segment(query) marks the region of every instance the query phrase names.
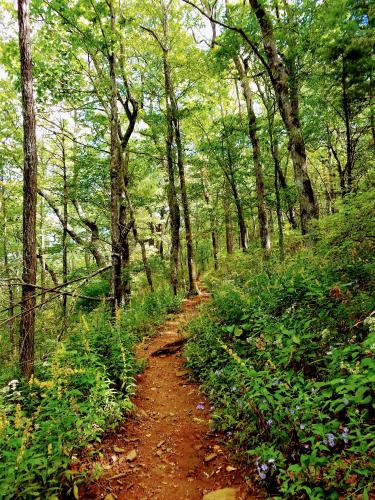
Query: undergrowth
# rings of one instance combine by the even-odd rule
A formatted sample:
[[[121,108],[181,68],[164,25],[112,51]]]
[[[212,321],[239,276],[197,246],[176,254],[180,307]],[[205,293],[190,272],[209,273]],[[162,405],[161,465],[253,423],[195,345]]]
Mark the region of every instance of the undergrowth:
[[[241,459],[253,465],[256,476],[270,494],[283,498],[338,498],[343,492],[347,498],[369,498],[373,483],[375,438],[374,429],[375,346],[374,249],[374,193],[349,198],[337,214],[321,221],[314,231],[314,246],[302,246],[282,264],[272,259],[262,264],[260,256],[256,251],[230,259],[219,272],[208,276],[206,280],[214,298],[202,315],[191,322],[189,327],[192,335],[186,349],[187,365],[201,382],[213,405],[213,425],[225,433]]]
[[[105,429],[116,425],[131,406],[130,398],[135,388],[134,377],[139,369],[133,354],[134,345],[156,325],[162,322],[167,314],[178,310],[181,297],[175,297],[168,289],[162,289],[152,294],[146,294],[134,300],[126,310],[119,310],[115,324],[111,322],[108,312],[103,305],[88,314],[80,314],[79,319],[71,329],[65,341],[58,343],[52,354],[37,364],[36,374],[28,383],[12,378],[0,391],[0,498],[58,498],[61,494],[78,498],[78,483],[83,479],[71,464],[76,453],[86,445],[95,440],[99,441]]]

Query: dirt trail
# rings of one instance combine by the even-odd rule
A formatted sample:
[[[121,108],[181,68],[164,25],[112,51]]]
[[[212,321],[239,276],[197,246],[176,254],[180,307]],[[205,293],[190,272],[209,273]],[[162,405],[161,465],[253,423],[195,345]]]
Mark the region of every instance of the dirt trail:
[[[110,500],[201,500],[205,494],[219,489],[231,488],[221,493],[221,500],[261,498],[250,490],[244,478],[244,472],[231,465],[219,437],[209,430],[209,402],[199,391],[197,385],[189,380],[183,366],[182,352],[153,357],[153,353],[167,344],[181,339],[181,329],[197,312],[197,305],[210,297],[204,293],[200,296],[184,300],[180,313],[160,327],[157,335],[138,346],[138,356],[147,358],[147,367],[144,373],[138,377],[138,390],[134,400],[135,410],[122,426],[106,437],[100,445],[102,456],[99,464],[106,470],[100,480],[87,486],[80,494],[80,498],[93,499],[106,498]],[[87,468],[91,468],[96,464],[92,461]]]

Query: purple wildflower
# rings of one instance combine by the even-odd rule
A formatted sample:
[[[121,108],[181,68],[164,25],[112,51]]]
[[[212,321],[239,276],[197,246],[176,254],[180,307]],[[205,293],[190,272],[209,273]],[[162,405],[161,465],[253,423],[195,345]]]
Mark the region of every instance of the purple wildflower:
[[[263,471],[267,471],[268,469],[268,468],[267,464],[263,464],[262,463],[261,468]]]
[[[203,402],[201,402],[197,404],[196,408],[199,410],[204,410],[205,406]]]
[[[260,471],[259,475],[262,480],[265,480],[266,478],[266,474],[261,472]]]
[[[272,419],[268,419],[266,423],[267,425],[267,426],[271,427],[273,422],[273,420]]]
[[[301,424],[300,427],[301,430],[304,430],[305,429],[305,425],[303,424]]]

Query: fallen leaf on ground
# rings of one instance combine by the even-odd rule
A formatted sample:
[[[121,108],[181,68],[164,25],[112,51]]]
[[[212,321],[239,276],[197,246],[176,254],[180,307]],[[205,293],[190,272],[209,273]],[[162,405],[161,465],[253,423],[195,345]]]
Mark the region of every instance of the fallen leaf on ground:
[[[113,452],[120,453],[124,453],[126,450],[117,446],[114,446],[113,450],[115,451]]]
[[[227,466],[226,469],[227,473],[228,472],[236,471],[238,469],[235,467],[231,466]]]
[[[131,462],[134,461],[137,457],[137,451],[134,449],[130,451],[126,456],[126,460]]]
[[[209,462],[216,458],[217,457],[217,453],[211,453],[207,455],[206,455],[204,460],[206,461],[204,462]]]
[[[107,494],[104,498],[104,500],[116,500],[116,497],[114,496],[111,493]]]

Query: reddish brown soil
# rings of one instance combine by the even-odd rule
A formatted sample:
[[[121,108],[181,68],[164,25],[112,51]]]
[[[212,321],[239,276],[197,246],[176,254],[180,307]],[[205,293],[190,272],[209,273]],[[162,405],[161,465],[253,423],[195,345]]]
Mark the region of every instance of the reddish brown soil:
[[[208,299],[208,294],[204,294],[184,301],[181,312],[159,329],[157,336],[144,342],[138,349],[138,356],[147,358],[147,367],[144,373],[138,377],[138,390],[134,401],[135,409],[123,425],[104,439],[100,446],[102,455],[100,461],[94,462],[92,458],[87,464],[87,469],[91,471],[98,462],[105,471],[98,481],[86,486],[80,493],[80,498],[93,499],[100,498],[130,500],[200,500],[207,493],[225,487],[238,488],[236,499],[263,498],[253,491],[250,484],[245,479],[245,471],[230,463],[227,450],[223,446],[222,437],[216,435],[209,429],[209,402],[199,391],[197,385],[190,380],[183,366],[183,358],[180,352],[164,356],[150,356],[153,352],[171,342],[181,339],[181,329],[197,312],[197,306],[203,301]],[[131,461],[126,456],[132,451],[136,458]],[[204,409],[196,408],[199,403],[204,403]]]

